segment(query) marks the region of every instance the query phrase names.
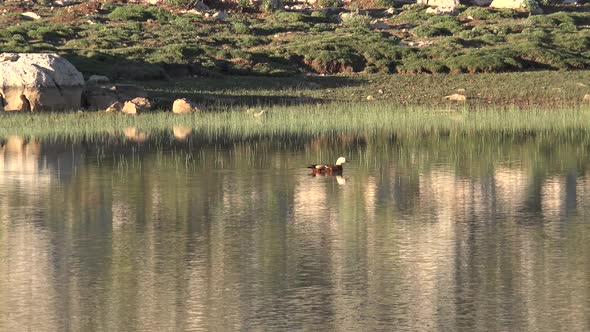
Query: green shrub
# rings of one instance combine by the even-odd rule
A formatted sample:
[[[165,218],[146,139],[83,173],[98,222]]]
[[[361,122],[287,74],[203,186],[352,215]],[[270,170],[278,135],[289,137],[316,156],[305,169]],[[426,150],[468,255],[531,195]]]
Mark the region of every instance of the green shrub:
[[[280,22],[294,23],[295,22],[301,22],[305,21],[305,15],[302,14],[297,12],[276,11],[276,12],[272,14],[269,19],[273,21]]]
[[[265,12],[271,12],[282,9],[282,0],[263,0],[261,4],[260,5],[260,10],[261,10]]]
[[[450,16],[443,15],[441,16],[434,16],[430,18],[425,22],[412,30],[414,34],[419,37],[426,37],[445,36],[452,35],[461,31],[463,28],[460,24],[455,18]]]
[[[197,23],[202,21],[202,19],[200,15],[192,14],[184,14],[184,15],[176,17],[175,19],[170,22],[173,26],[177,27],[184,30],[189,30],[189,31],[194,29],[196,24]]]
[[[553,37],[553,45],[575,52],[584,52],[590,48],[590,36],[579,34],[568,33],[570,34],[558,34]]]
[[[426,13],[427,6],[422,4],[412,4],[410,5],[404,5],[402,8],[402,12],[398,15],[394,17],[394,21],[399,23],[404,22],[409,22],[413,24],[418,24],[422,21],[428,20],[433,15]]]
[[[481,20],[486,20],[497,17],[497,14],[492,10],[487,8],[475,6],[470,6],[472,7],[469,7],[458,16],[461,18],[465,18],[470,17],[474,19]]]
[[[434,73],[443,73],[448,71],[448,68],[444,64],[437,60],[430,59],[416,58],[410,58],[408,59],[404,59],[403,63],[399,65],[396,69],[399,73],[406,74]]]
[[[246,23],[238,21],[233,21],[235,22],[231,22],[231,26],[234,33],[235,32],[237,34],[247,34],[250,32],[250,28],[249,27]]]
[[[490,34],[492,33],[488,33],[481,36],[480,39],[481,40],[487,43],[494,44],[498,43],[502,43],[506,41],[506,38],[500,35]]]
[[[364,30],[368,29],[370,25],[371,17],[367,15],[362,15],[356,12],[352,12],[340,16],[342,27],[349,29],[360,30]]]
[[[315,6],[322,8],[333,7],[342,7],[343,5],[342,1],[338,0],[318,0],[315,2]]]
[[[323,23],[316,23],[318,24],[314,24],[310,29],[311,32],[322,32],[331,31],[335,29],[334,25],[333,24]]]
[[[458,56],[451,58],[446,61],[447,66],[451,72],[467,72],[471,73],[490,72],[499,72],[523,68],[517,52],[506,49],[493,49],[491,50],[475,50],[463,55]]]

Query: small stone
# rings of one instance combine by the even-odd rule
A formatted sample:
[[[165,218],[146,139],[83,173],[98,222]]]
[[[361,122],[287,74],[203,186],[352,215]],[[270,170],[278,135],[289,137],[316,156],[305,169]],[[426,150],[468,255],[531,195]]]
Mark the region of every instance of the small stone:
[[[229,18],[229,15],[227,13],[223,12],[215,12],[211,17],[217,20],[223,20]]]
[[[147,98],[143,97],[136,97],[131,100],[131,102],[135,104],[143,110],[147,110],[151,109],[151,104]]]
[[[380,94],[384,94],[384,91],[381,89],[379,89],[378,92]]]
[[[583,98],[583,101],[586,102],[590,102],[590,94],[585,94]]]
[[[117,112],[122,110],[122,107],[120,103],[119,102],[115,102],[105,109],[105,112]]]
[[[375,100],[375,98],[371,95],[370,95],[365,98],[369,101]]]
[[[372,24],[372,28],[376,30],[389,30],[390,28],[390,26],[384,22],[382,21],[376,21]]]
[[[109,82],[109,78],[105,76],[99,75],[91,75],[86,82],[87,85],[95,85],[103,83],[107,83]]]
[[[453,101],[466,101],[467,99],[467,97],[465,95],[456,93],[455,94],[449,95],[444,97],[445,99]]]
[[[260,118],[264,116],[266,113],[266,111],[264,110],[259,111],[261,112],[254,113],[254,117]]]
[[[18,60],[20,56],[16,53],[4,53],[0,54],[0,62],[9,61],[14,62]]]
[[[576,83],[577,86],[581,87],[585,87],[589,86],[583,83],[577,82],[579,83]]]
[[[21,17],[22,16],[26,18],[34,20],[38,20],[41,19],[41,16],[33,12],[23,12],[25,13],[21,13]]]
[[[201,12],[205,12],[209,10],[210,10],[209,6],[208,6],[201,1],[197,1],[193,6],[194,10]]]

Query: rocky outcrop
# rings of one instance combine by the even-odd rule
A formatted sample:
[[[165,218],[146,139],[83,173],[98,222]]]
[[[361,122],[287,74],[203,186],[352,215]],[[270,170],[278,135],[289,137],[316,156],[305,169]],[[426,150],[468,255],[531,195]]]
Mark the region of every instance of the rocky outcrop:
[[[173,113],[178,114],[183,114],[187,113],[200,112],[201,108],[192,102],[186,99],[187,98],[183,98],[181,99],[176,99],[173,104],[172,111]]]
[[[115,103],[119,103],[122,104],[135,98],[140,97],[146,98],[148,93],[142,88],[137,86],[131,85],[95,84],[90,84],[90,78],[83,95],[83,106],[89,110],[95,111],[98,110],[100,111],[105,110]]]
[[[0,104],[4,110],[9,111],[71,110],[81,108],[81,97],[84,85],[83,75],[69,62],[56,54],[24,53],[18,54],[12,53],[0,55]]]

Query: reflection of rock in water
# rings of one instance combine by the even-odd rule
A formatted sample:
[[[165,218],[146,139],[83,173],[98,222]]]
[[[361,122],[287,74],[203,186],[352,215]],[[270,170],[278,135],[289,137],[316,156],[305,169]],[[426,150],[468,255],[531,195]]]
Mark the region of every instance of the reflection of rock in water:
[[[125,136],[128,140],[140,143],[145,142],[148,138],[148,134],[144,132],[142,132],[136,127],[128,127],[124,129],[124,134]]]
[[[295,186],[294,209],[294,214],[293,221],[309,222],[315,218],[320,219],[324,216],[328,201],[325,183],[324,181],[301,181]]]
[[[6,184],[18,182],[22,186],[27,187],[34,192],[50,182],[51,177],[48,169],[41,166],[39,161],[41,149],[40,144],[32,139],[28,141],[18,136],[9,136],[6,140],[4,144],[0,146],[0,174],[5,174],[0,177],[0,187]]]
[[[23,205],[19,208],[8,210],[3,206],[0,207],[0,224],[15,221],[18,226],[10,227],[9,232],[0,232],[0,328],[7,331],[16,331],[23,330],[23,326],[28,327],[24,330],[40,331],[45,330],[59,330],[58,321],[60,312],[57,308],[58,298],[57,293],[59,289],[53,278],[56,272],[53,267],[53,256],[51,239],[46,232],[29,221],[39,221],[30,216],[29,205]],[[4,215],[2,211],[12,211],[12,215]],[[2,311],[9,307],[8,314]]]
[[[494,175],[494,180],[497,200],[505,207],[507,211],[514,212],[516,208],[522,205],[522,203],[526,197],[526,188],[527,174],[521,169],[508,168],[504,167],[498,167]]]
[[[562,209],[565,196],[564,190],[564,182],[563,178],[559,177],[554,177],[546,180],[542,187],[541,192],[541,204],[543,216],[548,219],[556,219],[560,216]]]
[[[173,129],[173,135],[176,140],[183,141],[191,134],[192,130],[192,128],[190,128],[182,126],[174,126]]]

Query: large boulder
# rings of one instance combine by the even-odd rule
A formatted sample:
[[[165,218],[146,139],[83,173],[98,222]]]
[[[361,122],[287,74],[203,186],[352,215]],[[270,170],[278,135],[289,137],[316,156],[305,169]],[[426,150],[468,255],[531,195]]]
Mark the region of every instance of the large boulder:
[[[81,97],[85,82],[82,75],[70,62],[56,54],[26,53],[17,54],[13,53],[2,53],[0,57],[0,106],[7,111],[29,111],[79,109],[81,105]]]
[[[182,99],[176,99],[173,103],[172,112],[176,114],[183,114],[187,113],[200,112],[201,108],[197,105],[189,100],[185,98],[180,98]]]

